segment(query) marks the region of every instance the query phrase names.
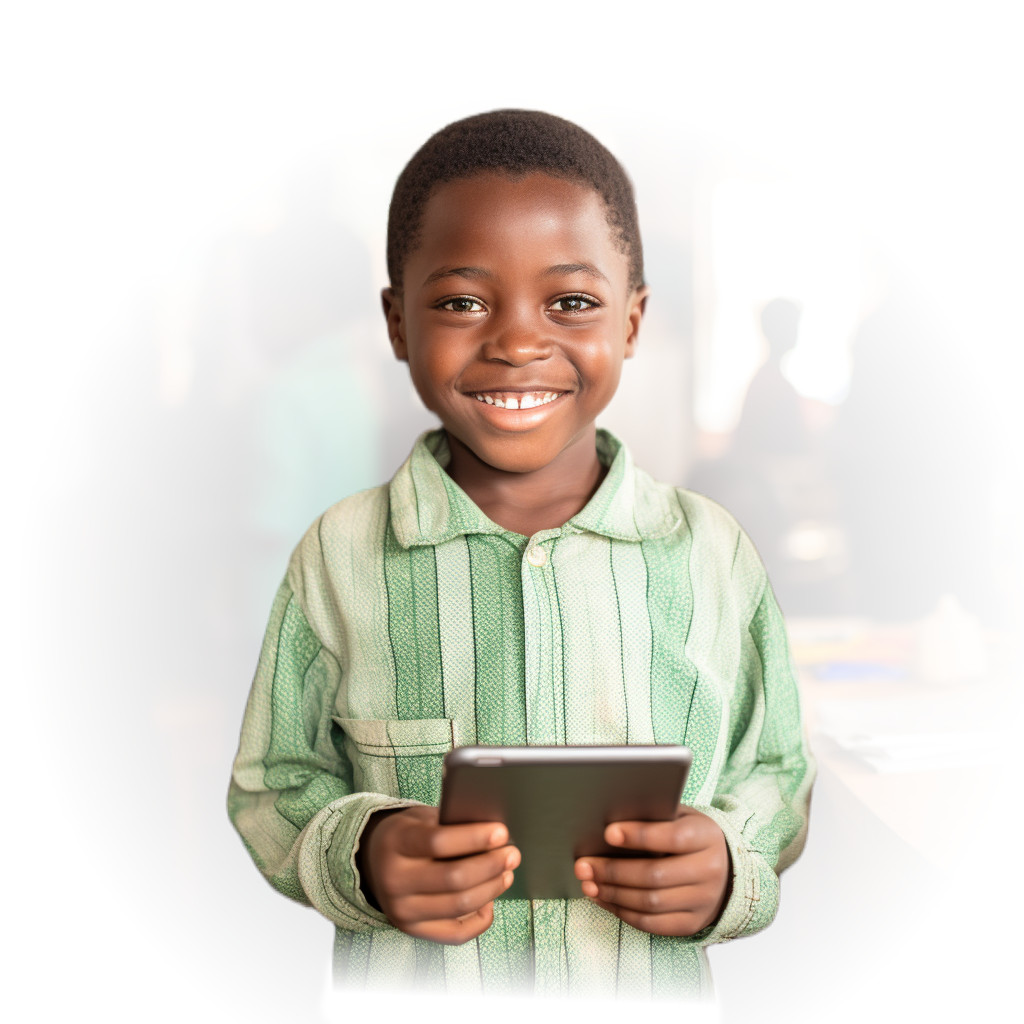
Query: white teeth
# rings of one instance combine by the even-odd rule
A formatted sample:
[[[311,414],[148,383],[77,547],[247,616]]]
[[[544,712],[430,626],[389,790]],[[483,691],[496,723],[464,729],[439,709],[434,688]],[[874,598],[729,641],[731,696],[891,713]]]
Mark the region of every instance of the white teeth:
[[[478,401],[500,408],[516,410],[535,408],[549,403],[561,396],[561,392],[538,392],[534,393],[523,393],[518,397],[498,398],[486,393],[476,393],[472,396]]]

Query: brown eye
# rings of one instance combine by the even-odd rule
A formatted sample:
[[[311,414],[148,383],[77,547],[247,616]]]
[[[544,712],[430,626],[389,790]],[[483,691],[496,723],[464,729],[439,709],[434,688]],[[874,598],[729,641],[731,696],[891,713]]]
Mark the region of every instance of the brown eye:
[[[474,299],[469,297],[462,296],[447,300],[440,304],[439,308],[458,313],[465,313],[478,312],[483,310],[481,303]]]
[[[599,303],[582,295],[568,295],[557,300],[551,305],[555,311],[565,313],[579,313],[596,307]]]

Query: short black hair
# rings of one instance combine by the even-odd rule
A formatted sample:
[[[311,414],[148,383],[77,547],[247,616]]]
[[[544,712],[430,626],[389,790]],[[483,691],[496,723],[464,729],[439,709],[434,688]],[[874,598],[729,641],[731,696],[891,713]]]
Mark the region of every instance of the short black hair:
[[[401,290],[404,262],[419,244],[423,214],[428,201],[438,184],[471,177],[481,172],[499,172],[515,179],[537,171],[591,186],[602,198],[614,240],[629,260],[629,286],[634,289],[643,285],[643,258],[637,211],[632,184],[620,163],[597,139],[574,123],[541,111],[505,109],[475,115],[452,123],[431,136],[407,163],[396,183],[390,204],[387,234],[387,264],[392,287]]]

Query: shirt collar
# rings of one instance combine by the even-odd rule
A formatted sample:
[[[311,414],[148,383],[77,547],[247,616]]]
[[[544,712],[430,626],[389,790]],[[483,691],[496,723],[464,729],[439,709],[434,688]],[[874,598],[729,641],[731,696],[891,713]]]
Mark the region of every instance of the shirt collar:
[[[404,547],[440,544],[455,537],[472,533],[516,536],[486,517],[444,470],[451,458],[445,431],[435,429],[419,436],[407,461],[398,470],[389,486],[391,523],[397,540]],[[555,534],[590,532],[620,540],[639,541],[665,536],[678,527],[683,519],[672,487],[653,481],[648,474],[636,468],[626,446],[609,431],[597,430],[597,455],[609,471],[588,504]]]

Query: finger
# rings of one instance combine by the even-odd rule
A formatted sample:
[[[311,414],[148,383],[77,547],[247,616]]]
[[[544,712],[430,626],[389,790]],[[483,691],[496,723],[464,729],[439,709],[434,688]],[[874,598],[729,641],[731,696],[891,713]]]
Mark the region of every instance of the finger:
[[[464,857],[431,861],[419,859],[405,859],[401,872],[397,872],[390,888],[391,894],[395,896],[462,891],[499,877],[505,870],[515,870],[521,862],[521,854],[515,846],[506,846],[481,854],[474,854]]]
[[[411,924],[419,922],[462,918],[473,915],[503,893],[513,883],[513,871],[505,871],[499,877],[462,891],[434,894],[404,896],[392,900],[388,908],[388,916],[394,921]]]
[[[625,922],[640,930],[653,934],[671,936],[688,936],[694,934],[704,926],[703,918],[692,912],[679,912],[660,914],[647,914],[621,907],[595,898],[594,903]]]
[[[716,833],[705,825],[711,820],[695,812],[682,814],[674,820],[657,822],[625,821],[612,823],[606,827],[605,838],[609,845],[666,854],[683,854],[705,849],[715,841]]]
[[[496,822],[443,825],[424,821],[411,823],[403,831],[397,847],[398,852],[412,858],[442,859],[467,856],[505,845],[508,841],[508,830],[502,823]]]
[[[480,935],[489,928],[493,920],[493,903],[490,903],[461,919],[445,919],[420,922],[406,926],[401,926],[401,930],[414,937],[425,938],[438,943],[456,945],[464,943]]]
[[[693,884],[660,889],[636,888],[587,882],[582,888],[585,894],[604,903],[648,915],[658,915],[682,912],[698,912],[704,909],[708,901],[708,887],[703,884]]]
[[[652,889],[689,885],[706,879],[708,870],[702,858],[691,855],[667,855],[659,857],[645,858],[588,857],[579,859],[574,866],[576,877],[581,880],[589,879],[599,884],[603,884]]]

